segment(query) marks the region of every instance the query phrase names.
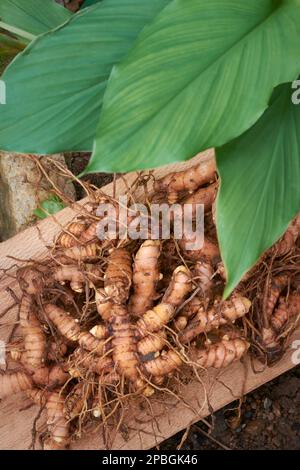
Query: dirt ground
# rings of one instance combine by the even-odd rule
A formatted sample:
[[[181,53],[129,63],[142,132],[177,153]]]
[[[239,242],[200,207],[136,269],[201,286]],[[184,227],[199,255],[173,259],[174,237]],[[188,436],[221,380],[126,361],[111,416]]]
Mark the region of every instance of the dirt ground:
[[[241,404],[237,401],[218,411],[210,421],[213,425],[213,429],[210,434],[206,425],[200,422],[192,426],[181,447],[182,450],[213,450],[222,449],[247,450],[300,450],[300,367],[298,366],[246,396]],[[161,446],[160,450],[173,450],[178,447],[183,439],[185,432],[182,432],[164,442]]]

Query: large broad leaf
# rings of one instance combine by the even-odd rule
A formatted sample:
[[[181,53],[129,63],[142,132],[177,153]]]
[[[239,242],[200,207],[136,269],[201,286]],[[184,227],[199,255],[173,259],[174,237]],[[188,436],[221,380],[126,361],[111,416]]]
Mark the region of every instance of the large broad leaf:
[[[82,8],[83,8],[96,4],[94,3],[98,3],[103,0],[85,0],[82,6]]]
[[[169,0],[104,0],[95,6],[83,10],[72,17],[69,23],[54,31],[40,37],[18,56],[5,72],[3,77],[7,85],[7,106],[0,106],[0,149],[34,153],[52,153],[71,150],[91,150],[102,103],[103,94],[113,65],[118,62],[127,54],[138,34],[149,21],[167,4]]]
[[[222,256],[228,276],[228,281],[225,293],[226,297],[233,290],[243,276],[255,263],[263,252],[276,242],[284,232],[292,218],[300,211],[300,105],[293,105],[291,98],[293,92],[291,84],[285,84],[275,90],[270,106],[260,120],[246,133],[234,141],[217,150],[217,160],[218,168],[221,178],[221,188],[217,202],[217,221],[218,235]]]
[[[114,69],[106,92],[96,140],[95,152],[87,171],[115,171],[119,172],[152,167],[190,158],[202,149],[223,144],[242,133],[256,122],[266,108],[273,89],[276,85],[296,78],[300,67],[300,0],[277,1],[269,0],[175,0],[158,15],[154,22],[146,28],[125,60]]]
[[[53,0],[0,0],[0,15],[1,21],[11,26],[18,28],[34,35],[38,35],[57,27],[69,19],[72,14]]]

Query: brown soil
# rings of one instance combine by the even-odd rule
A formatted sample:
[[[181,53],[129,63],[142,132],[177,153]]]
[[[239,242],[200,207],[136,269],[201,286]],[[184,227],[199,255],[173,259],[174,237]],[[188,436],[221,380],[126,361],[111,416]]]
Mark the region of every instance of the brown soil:
[[[65,154],[66,163],[69,168],[72,172],[76,176],[80,174],[88,164],[91,154],[87,152],[85,153],[76,153],[72,152],[74,153]],[[91,184],[100,187],[104,186],[110,183],[113,179],[113,175],[108,173],[94,173],[86,176],[82,178],[83,181],[87,181]],[[78,200],[84,198],[85,194],[81,186],[75,183],[76,195]]]
[[[208,420],[213,424],[213,431],[209,434],[208,428],[201,422],[191,427],[187,437],[182,446],[181,450],[212,450],[226,448],[236,450],[300,450],[300,365],[246,396],[241,405],[239,418],[239,402],[232,403],[218,412]],[[184,433],[182,432],[164,442],[161,446],[161,450],[173,450],[180,445]]]

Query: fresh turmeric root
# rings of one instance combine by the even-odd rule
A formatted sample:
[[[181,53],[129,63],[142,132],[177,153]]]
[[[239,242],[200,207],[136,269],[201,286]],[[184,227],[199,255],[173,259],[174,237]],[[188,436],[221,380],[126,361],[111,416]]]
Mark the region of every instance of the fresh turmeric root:
[[[237,338],[238,339],[227,340],[223,340],[213,345],[209,345],[206,349],[198,350],[196,348],[191,351],[190,356],[194,363],[198,364],[197,365],[206,369],[211,367],[217,369],[224,368],[228,366],[234,362],[242,358],[242,356],[246,353],[250,346],[250,345],[247,341],[243,339]]]
[[[162,299],[162,303],[171,305],[175,308],[181,305],[185,298],[192,289],[191,275],[188,269],[184,266],[180,266],[175,269],[172,277],[171,282],[164,295]]]
[[[21,300],[19,307],[19,314],[21,328],[27,325],[28,319],[31,312],[33,308],[33,300],[32,296],[25,293],[22,297]]]
[[[185,236],[182,240],[179,241],[179,244],[185,255],[189,259],[195,261],[202,260],[204,256],[208,260],[214,265],[217,264],[220,259],[220,252],[218,246],[213,242],[207,238],[204,238],[204,243],[202,248],[196,249],[190,249],[192,243],[193,245],[196,241],[196,234],[194,234],[189,237]]]
[[[46,357],[46,337],[41,324],[34,313],[32,312],[28,316],[27,324],[23,326],[24,343],[26,354],[26,359],[28,364],[32,367],[40,367],[44,364]]]
[[[278,356],[282,354],[281,346],[276,333],[272,327],[263,327],[261,330],[261,336],[259,340],[260,343],[263,348],[267,358],[267,363],[269,364],[275,361],[278,357]]]
[[[50,321],[54,324],[61,335],[70,341],[77,341],[79,338],[81,332],[80,327],[76,320],[73,318],[66,312],[60,308],[53,304],[45,304],[44,307],[45,312]]]
[[[85,349],[99,355],[102,355],[104,351],[105,342],[98,339],[89,332],[81,332],[79,336],[79,345]]]
[[[99,340],[102,340],[108,338],[110,334],[107,326],[103,324],[97,324],[99,325],[95,325],[90,331],[90,332],[93,336]]]
[[[12,372],[0,373],[0,400],[11,395],[15,394],[19,392],[25,391],[33,388],[33,383],[29,375],[24,372],[20,371],[15,371],[17,372]]]
[[[148,361],[143,364],[143,367],[146,373],[154,377],[158,376],[160,377],[169,374],[175,370],[181,367],[183,363],[178,353],[172,350],[168,350],[165,354],[162,354],[158,357],[152,360]]]
[[[198,189],[195,193],[190,196],[186,197],[182,202],[182,204],[192,204],[192,217],[195,217],[196,213],[196,205],[203,204],[205,212],[209,212],[212,208],[212,206],[216,198],[217,193],[218,189],[218,182],[215,182],[207,187]]]
[[[71,420],[77,417],[83,410],[88,398],[90,394],[90,384],[82,382],[78,382],[80,383],[76,384],[70,393],[66,398],[64,402],[64,409],[67,419]]]
[[[198,297],[200,296],[196,295],[184,305],[179,314],[180,316],[184,316],[188,319],[192,319],[202,306],[203,308],[203,301]]]
[[[128,378],[131,382],[135,382],[138,378],[138,366],[139,364],[137,356],[137,346],[136,342],[135,331],[131,323],[127,308],[127,307],[115,304],[113,308],[113,313],[110,322],[110,326],[112,333],[112,344],[113,352],[112,354],[114,362],[116,365],[116,371]]]
[[[285,274],[281,274],[271,278],[268,284],[266,291],[264,302],[264,310],[267,317],[270,318],[272,314],[280,295],[283,290],[287,285],[289,280],[289,276]]]
[[[274,312],[271,318],[271,324],[275,331],[279,332],[292,316],[300,315],[300,294],[294,293],[289,296],[288,300],[283,299],[285,298],[280,299],[279,306]]]
[[[251,302],[246,298],[235,294],[229,301],[216,301],[213,308],[206,312],[202,307],[198,312],[193,320],[184,331],[179,334],[180,341],[184,344],[192,341],[195,337],[204,332],[208,332],[216,328],[229,322],[231,323],[247,314],[251,306]]]
[[[201,289],[202,296],[209,299],[211,297],[213,286],[213,282],[212,280],[214,272],[213,266],[210,260],[204,257],[195,263],[194,269],[195,281]]]
[[[32,369],[28,368],[28,365],[21,360],[21,361],[28,372],[31,372],[31,378],[35,385],[41,387],[49,389],[49,390],[63,385],[66,383],[69,378],[69,376],[59,364],[56,364],[51,366],[47,366],[41,367],[37,369]]]
[[[137,345],[137,349],[138,353],[142,356],[147,356],[150,354],[152,354],[161,350],[165,347],[167,338],[166,332],[163,329],[155,334],[150,334],[146,336],[139,341]]]
[[[294,246],[297,239],[300,235],[300,212],[293,220],[290,224],[287,230],[283,236],[271,249],[271,254],[273,254],[277,257],[283,256],[290,252]]]
[[[101,280],[102,275],[98,267],[92,264],[88,264],[84,266],[84,270],[82,270],[76,265],[67,265],[59,267],[54,273],[54,279],[63,285],[68,281],[70,284],[71,289],[75,292],[80,293],[84,291],[84,286],[86,281],[88,281],[90,287],[94,284],[98,284]]]
[[[106,295],[112,299],[114,303],[123,304],[128,299],[129,291],[131,286],[132,278],[131,257],[129,253],[126,249],[119,248],[112,251],[108,258],[108,262],[107,267],[105,274],[104,281],[104,288]]]
[[[62,448],[66,448],[68,446],[70,438],[69,431],[69,424],[65,412],[64,408],[65,402],[64,398],[59,392],[54,392],[49,395],[46,405],[47,415],[47,425],[51,440],[53,441]]]
[[[83,231],[80,237],[80,241],[83,245],[84,244],[94,241],[97,237],[97,228],[99,224],[99,221],[93,221],[85,231]]]
[[[57,242],[60,247],[64,248],[70,248],[80,243],[79,239],[80,235],[84,232],[86,226],[85,223],[79,222],[74,222],[67,226],[66,231],[61,234],[58,238]]]
[[[191,225],[196,214],[196,204],[204,204],[206,228],[203,247],[191,246],[198,240],[199,234],[192,234],[177,242],[175,228],[169,241],[150,240],[143,242],[125,239],[119,234],[119,239],[110,240],[110,232],[103,241],[97,238],[98,221],[95,217],[96,204],[111,202],[116,209],[116,218],[121,210],[116,199],[96,194],[88,206],[91,216],[73,223],[57,238],[49,263],[31,263],[18,271],[17,276],[22,292],[20,307],[21,338],[7,347],[12,359],[22,368],[0,376],[0,398],[22,390],[31,401],[47,411],[48,434],[44,443],[44,449],[62,449],[68,446],[71,439],[90,427],[92,415],[97,419],[106,436],[115,423],[120,428],[123,412],[127,412],[127,401],[136,396],[150,397],[157,387],[164,387],[164,379],[170,380],[172,395],[177,380],[185,375],[187,369],[224,367],[241,358],[249,348],[244,332],[256,343],[256,351],[263,351],[268,355],[283,349],[284,340],[293,326],[292,322],[282,331],[292,315],[299,315],[298,271],[299,246],[295,241],[299,234],[297,217],[271,256],[266,254],[263,265],[258,264],[250,274],[247,284],[241,284],[235,294],[228,301],[221,301],[220,297],[226,276],[224,266],[218,265],[221,259],[213,220],[213,214],[218,186],[215,162],[198,165],[187,171],[171,174],[154,184],[160,200],[193,205]],[[292,249],[293,253],[285,259],[284,275],[273,278],[266,295],[267,326],[263,329],[256,296],[261,292],[260,284],[268,272],[279,273],[281,260],[274,259],[287,253]],[[135,187],[144,187],[146,196],[152,176],[139,175]],[[251,306],[250,300],[242,295],[243,290],[254,300],[250,321],[233,323],[247,314]],[[135,226],[138,214],[133,210],[127,217],[129,229]],[[177,204],[171,212],[171,225],[183,209]],[[110,221],[110,215],[104,215],[101,222]],[[147,215],[148,231],[152,220]],[[124,224],[116,219],[120,229]]]
[[[34,389],[27,390],[26,393],[27,397],[35,404],[41,407],[44,407],[46,404],[48,399],[49,393],[49,392],[36,388],[32,388]]]
[[[209,161],[201,163],[192,167],[192,168],[175,173],[169,174],[163,178],[155,182],[154,189],[156,191],[163,191],[167,192],[168,198],[168,202],[171,204],[177,201],[180,193],[184,191],[188,192],[192,192],[203,185],[213,181],[215,179],[216,171],[216,165],[213,159]]]
[[[62,266],[59,268],[57,270],[54,274],[54,279],[64,285],[67,280],[68,282],[69,280],[71,289],[76,292],[83,292],[83,286],[85,281],[84,276],[84,275],[80,269],[75,265],[65,265],[67,266]]]
[[[169,322],[173,318],[175,310],[172,305],[168,304],[161,303],[156,306],[151,310],[149,310],[138,320],[136,324],[138,335],[141,337],[143,337],[150,333],[161,330],[161,328]]]
[[[158,241],[146,240],[141,246],[136,254],[134,261],[133,282],[134,292],[131,297],[129,305],[131,313],[136,316],[141,316],[144,312],[152,307],[157,296],[156,287],[161,276],[159,270],[158,262],[160,254],[160,242]]]
[[[41,266],[37,267],[29,265],[18,269],[17,274],[17,279],[20,286],[23,292],[29,295],[38,295],[42,292],[45,282],[46,268]]]
[[[70,248],[64,249],[61,256],[62,260],[66,263],[68,262],[68,259],[74,261],[82,262],[89,261],[96,261],[98,257],[99,247],[100,246],[96,243],[91,243],[84,246],[74,246]]]
[[[105,292],[105,290],[100,288],[101,289],[96,289],[95,294],[95,298],[97,310],[101,318],[105,321],[109,321],[111,315],[113,304],[113,303]]]
[[[31,296],[24,294],[21,300],[19,312],[20,320],[20,324],[22,329],[24,340],[24,346],[26,353],[26,362],[30,367],[38,368],[42,366],[45,360],[46,352],[46,337],[40,322],[33,311],[33,304]]]

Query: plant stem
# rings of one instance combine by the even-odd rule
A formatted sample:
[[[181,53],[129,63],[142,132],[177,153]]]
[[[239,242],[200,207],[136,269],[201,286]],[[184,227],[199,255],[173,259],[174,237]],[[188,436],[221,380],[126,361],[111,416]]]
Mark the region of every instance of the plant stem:
[[[7,24],[8,23],[1,22],[0,20],[0,28],[1,28],[14,34],[30,41],[34,40],[36,37],[36,36],[23,30]]]

